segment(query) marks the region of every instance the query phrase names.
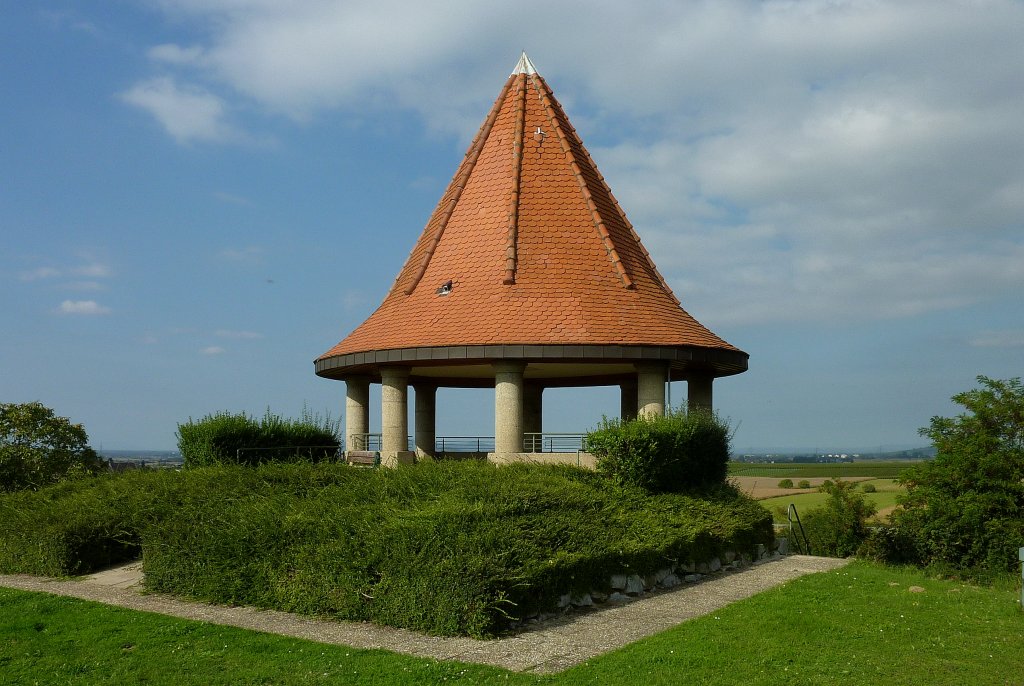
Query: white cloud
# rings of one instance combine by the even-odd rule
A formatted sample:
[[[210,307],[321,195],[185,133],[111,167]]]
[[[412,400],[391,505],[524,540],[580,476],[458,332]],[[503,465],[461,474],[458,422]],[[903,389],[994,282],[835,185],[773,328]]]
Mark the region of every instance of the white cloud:
[[[240,141],[243,137],[226,122],[227,106],[222,98],[200,87],[189,85],[181,86],[171,77],[156,77],[136,84],[128,90],[120,94],[121,100],[147,111],[156,118],[169,134],[182,144],[197,141],[224,143]]]
[[[248,246],[241,248],[226,248],[220,252],[220,256],[228,261],[239,262],[258,263],[262,261],[262,256],[265,251],[262,247],[254,246]]]
[[[98,37],[102,35],[100,29],[92,22],[81,19],[74,11],[62,11],[42,10],[37,15],[54,30],[68,28],[72,30],[86,33]]]
[[[244,206],[250,206],[253,204],[251,200],[243,196],[220,191],[216,191],[211,194],[217,200],[230,204]]]
[[[350,289],[345,291],[342,297],[342,303],[346,312],[360,311],[366,308],[371,302],[371,296],[364,291]]]
[[[41,267],[21,273],[18,277],[23,281],[30,281],[53,278],[61,276],[62,272],[56,268],[50,267]]]
[[[202,59],[204,55],[204,51],[202,47],[197,45],[186,47],[182,47],[175,44],[162,44],[153,47],[147,52],[148,56],[153,60],[176,65],[197,65],[202,63]]]
[[[74,281],[63,284],[67,289],[75,291],[101,291],[106,289],[105,285],[97,281],[85,280],[78,281]]]
[[[20,273],[20,279],[24,281],[30,281],[68,277],[79,277],[87,279],[107,278],[112,275],[112,271],[108,265],[94,261],[90,261],[81,265],[69,267],[60,267],[46,266]]]
[[[110,308],[103,306],[92,300],[84,300],[80,301],[64,300],[59,307],[58,312],[62,314],[81,315],[105,315],[111,312]]]
[[[223,347],[217,346],[209,346],[201,349],[200,352],[202,355],[213,356],[222,354],[226,351]]]
[[[70,275],[88,278],[106,278],[111,276],[112,272],[109,266],[96,262],[92,262],[81,266],[72,268],[68,272]]]
[[[263,334],[256,332],[241,330],[234,330],[220,329],[214,332],[215,336],[223,338],[251,340],[264,338]]]
[[[566,108],[629,216],[684,304],[714,323],[748,324],[777,319],[827,321],[900,317],[1009,297],[1023,289],[1024,112],[1024,5],[1013,0],[872,2],[831,0],[637,4],[606,2],[587,5],[526,0],[513,4],[457,0],[440,7],[431,3],[238,0],[162,0],[158,6],[174,21],[203,27],[202,39],[155,45],[148,55],[166,75],[146,81],[136,104],[154,113],[180,142],[222,139],[228,110],[280,113],[300,121],[335,113],[412,110],[433,130],[471,137],[524,44]],[[226,259],[256,261],[258,250],[225,250]],[[204,89],[180,86],[176,81],[205,84]]]

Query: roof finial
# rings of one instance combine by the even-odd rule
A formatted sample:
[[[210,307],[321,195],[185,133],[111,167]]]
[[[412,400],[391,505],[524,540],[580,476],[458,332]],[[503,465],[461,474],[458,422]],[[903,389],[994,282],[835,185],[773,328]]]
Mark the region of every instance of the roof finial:
[[[524,50],[511,75],[523,74],[532,75],[537,73],[536,69]]]

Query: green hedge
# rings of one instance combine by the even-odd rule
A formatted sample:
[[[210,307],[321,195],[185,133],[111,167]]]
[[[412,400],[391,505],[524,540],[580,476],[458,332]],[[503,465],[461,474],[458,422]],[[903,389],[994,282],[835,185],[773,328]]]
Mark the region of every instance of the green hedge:
[[[179,594],[213,602],[248,605],[355,620],[366,620],[444,635],[489,636],[538,611],[553,609],[561,593],[605,588],[610,574],[631,571],[644,575],[677,562],[705,560],[729,548],[746,553],[773,540],[770,515],[754,501],[727,487],[701,497],[678,494],[652,495],[640,489],[615,485],[595,473],[573,468],[532,465],[496,466],[471,462],[437,462],[390,470],[361,470],[333,464],[269,464],[254,468],[221,466],[139,476],[130,489],[111,479],[108,503],[100,489],[41,493],[45,497],[17,501],[26,522],[38,522],[0,558],[0,570],[50,574],[86,572],[98,561],[88,556],[54,555],[47,562],[20,554],[61,529],[63,517],[50,515],[84,507],[94,523],[117,520],[117,525],[89,529],[94,544],[124,540],[142,547],[147,590]],[[1,518],[13,502],[0,498]],[[126,498],[127,491],[146,491],[146,495]],[[0,533],[7,542],[6,524],[0,519]]]
[[[728,424],[714,413],[706,411],[692,411],[687,413],[670,413],[664,416],[642,417],[626,422],[605,418],[597,429],[586,436],[587,450],[597,457],[597,470],[622,484],[638,486],[654,492],[678,492],[725,483],[730,455],[730,430]]]
[[[187,423],[179,424],[177,429],[178,447],[186,467],[192,467],[234,463],[251,465],[269,462],[317,461],[334,458],[339,446],[339,426],[328,418],[318,417],[305,412],[300,420],[289,420],[273,414],[268,410],[262,419],[258,420],[243,413],[236,414],[221,412],[209,415],[195,422],[190,418]]]
[[[0,572],[63,576],[83,574],[137,558],[141,549],[141,532],[149,522],[173,515],[175,499],[172,494],[178,484],[174,472],[131,471],[120,475],[107,475],[58,484],[35,492],[19,492],[0,497]]]

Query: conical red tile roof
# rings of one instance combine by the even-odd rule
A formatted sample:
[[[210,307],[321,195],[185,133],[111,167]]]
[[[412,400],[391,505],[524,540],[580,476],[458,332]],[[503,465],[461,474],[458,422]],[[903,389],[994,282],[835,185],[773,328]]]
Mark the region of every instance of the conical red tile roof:
[[[548,85],[525,56],[508,79],[383,303],[366,321],[317,360],[319,374],[328,359],[373,351],[452,346],[547,345],[679,346],[735,353],[728,358],[742,359],[742,367],[721,374],[745,370],[746,354],[724,341],[685,312],[653,262]],[[451,281],[450,292],[442,287]]]

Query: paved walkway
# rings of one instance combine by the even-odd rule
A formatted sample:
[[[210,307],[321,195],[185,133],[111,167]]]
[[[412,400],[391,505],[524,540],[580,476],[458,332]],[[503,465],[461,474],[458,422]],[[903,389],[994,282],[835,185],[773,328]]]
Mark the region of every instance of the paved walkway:
[[[438,637],[366,623],[324,620],[281,612],[242,607],[213,606],[162,595],[142,593],[141,561],[71,581],[19,575],[0,575],[0,586],[80,598],[132,609],[352,647],[382,649],[422,657],[486,664],[516,671],[540,673],[559,672],[598,655],[608,652],[807,574],[844,567],[846,560],[795,555],[734,572],[724,573],[695,584],[649,594],[624,604],[607,604],[598,609],[568,614],[540,624],[532,630],[492,640]]]

